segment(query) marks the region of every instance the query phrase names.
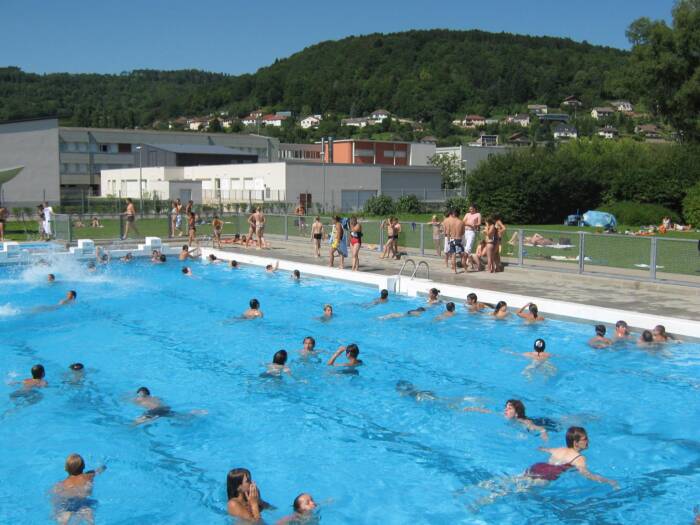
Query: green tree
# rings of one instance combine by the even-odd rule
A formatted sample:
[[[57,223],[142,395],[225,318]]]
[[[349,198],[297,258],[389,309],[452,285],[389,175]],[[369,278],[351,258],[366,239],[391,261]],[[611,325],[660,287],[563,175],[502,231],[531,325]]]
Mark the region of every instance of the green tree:
[[[460,160],[457,156],[449,154],[442,155],[436,154],[428,158],[428,163],[433,166],[440,168],[442,179],[442,187],[449,189],[461,187],[464,185],[465,179],[465,170]]]
[[[221,123],[218,118],[214,118],[209,122],[208,131],[213,132],[222,132],[224,131],[222,126]]]
[[[667,118],[672,125],[681,133],[682,140],[700,142],[700,0],[678,0],[672,11],[673,21],[671,28],[663,21],[653,21],[647,18],[639,18],[631,24],[626,33],[629,40],[633,44],[628,77],[636,91],[642,96],[653,111]]]

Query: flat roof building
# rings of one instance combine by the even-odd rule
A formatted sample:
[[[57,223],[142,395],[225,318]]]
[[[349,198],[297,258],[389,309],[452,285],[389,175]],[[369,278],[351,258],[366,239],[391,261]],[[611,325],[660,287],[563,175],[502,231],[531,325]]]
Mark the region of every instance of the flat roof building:
[[[0,161],[7,166],[21,165],[25,168],[18,176],[2,185],[1,200],[8,206],[33,206],[45,200],[53,204],[67,203],[84,194],[100,195],[100,174],[101,170],[157,166],[184,166],[214,164],[267,162],[278,158],[279,141],[274,138],[253,135],[222,133],[203,133],[70,127],[59,126],[57,118],[41,118],[0,123]]]

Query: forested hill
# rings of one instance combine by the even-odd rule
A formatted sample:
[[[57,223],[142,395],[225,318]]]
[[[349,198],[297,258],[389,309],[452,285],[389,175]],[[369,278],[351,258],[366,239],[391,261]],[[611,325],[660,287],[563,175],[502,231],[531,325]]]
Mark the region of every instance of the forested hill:
[[[304,113],[329,111],[357,117],[380,107],[404,117],[428,120],[449,118],[464,113],[488,114],[516,111],[529,101],[558,106],[565,96],[575,94],[588,106],[612,97],[626,97],[621,71],[627,60],[627,52],[559,38],[526,36],[478,31],[428,30],[354,37],[320,43],[250,74],[235,76],[191,70],[171,71],[140,70],[116,75],[80,74],[55,74],[41,75],[26,73],[15,67],[0,68],[0,120],[58,114],[64,124],[120,127],[147,126],[157,120],[222,111],[242,115],[258,107]]]

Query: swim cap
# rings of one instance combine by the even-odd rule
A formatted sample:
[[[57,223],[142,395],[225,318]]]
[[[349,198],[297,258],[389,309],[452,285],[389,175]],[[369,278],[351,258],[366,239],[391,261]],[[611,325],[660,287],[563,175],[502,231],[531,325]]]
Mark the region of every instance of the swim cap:
[[[540,338],[534,342],[534,350],[537,352],[542,352],[546,349],[546,344],[544,340]]]

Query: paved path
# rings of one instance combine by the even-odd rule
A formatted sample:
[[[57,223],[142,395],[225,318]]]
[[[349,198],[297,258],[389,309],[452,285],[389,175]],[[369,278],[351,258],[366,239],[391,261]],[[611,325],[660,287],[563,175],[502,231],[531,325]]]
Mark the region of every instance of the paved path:
[[[620,278],[583,275],[572,273],[510,266],[502,273],[492,274],[481,272],[460,273],[456,275],[444,267],[444,261],[434,256],[422,256],[411,252],[408,256],[416,261],[425,260],[430,266],[430,279],[439,282],[535,297],[540,297],[611,308],[636,311],[653,315],[675,317],[700,321],[700,288],[662,283],[631,280],[622,274]],[[311,264],[328,265],[327,245],[322,245],[322,258],[314,257],[310,240],[291,239],[286,241],[280,238],[270,237],[272,249],[261,251],[225,246],[226,251],[237,251],[263,256],[269,255],[270,259],[285,259]],[[402,261],[379,259],[379,253],[363,249],[360,254],[361,270],[390,275],[396,274],[401,267]],[[349,269],[350,261],[347,257],[345,267]],[[421,272],[420,277],[426,276]]]

